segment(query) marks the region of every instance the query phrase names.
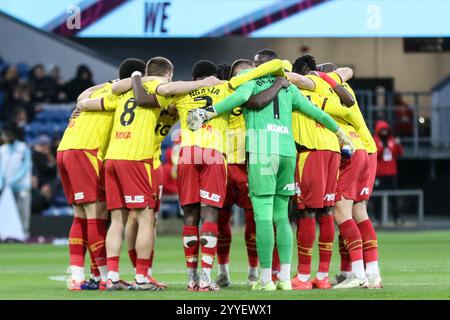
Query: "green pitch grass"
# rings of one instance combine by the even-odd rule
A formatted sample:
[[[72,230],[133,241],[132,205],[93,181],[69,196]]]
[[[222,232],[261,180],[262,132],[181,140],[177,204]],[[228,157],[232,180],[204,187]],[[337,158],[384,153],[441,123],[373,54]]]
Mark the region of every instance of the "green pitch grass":
[[[213,293],[192,293],[185,291],[185,275],[183,254],[180,238],[175,236],[162,236],[158,237],[154,273],[155,277],[169,285],[169,290],[162,292],[71,292],[66,289],[66,284],[62,279],[67,276],[68,252],[66,246],[0,244],[0,299],[210,299],[358,299],[450,299],[450,232],[433,232],[399,233],[379,232],[379,240],[381,269],[385,287],[381,290],[356,289],[348,290],[320,290],[281,292],[252,292],[246,286],[246,256],[242,232],[236,232],[232,246],[231,267],[233,287]],[[132,269],[125,250],[121,258],[121,274],[125,280],[132,281]],[[330,275],[334,275],[338,271],[339,259],[336,243]],[[315,248],[313,266],[317,266],[317,248]],[[294,258],[294,270],[296,267],[296,252]]]

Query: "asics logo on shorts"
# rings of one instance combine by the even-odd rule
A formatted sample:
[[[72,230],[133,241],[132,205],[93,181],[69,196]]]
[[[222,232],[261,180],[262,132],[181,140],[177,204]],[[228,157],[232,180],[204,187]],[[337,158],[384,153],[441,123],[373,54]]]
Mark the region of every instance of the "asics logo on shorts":
[[[363,195],[369,195],[369,189],[370,188],[366,187],[362,189],[360,193],[361,197]]]
[[[80,193],[75,193],[74,195],[74,199],[76,200],[80,200],[84,199],[84,192],[78,192]]]
[[[219,202],[221,197],[220,195],[212,193],[210,195],[210,192],[204,190],[200,190],[200,197],[214,202]]]
[[[335,194],[326,194],[324,198],[324,201],[334,201],[335,199]]]
[[[289,184],[286,184],[284,188],[282,189],[285,190],[290,191],[294,191],[295,189],[295,184],[293,183]]]
[[[143,203],[144,201],[144,197],[143,195],[129,196],[125,195],[124,198],[126,203]]]

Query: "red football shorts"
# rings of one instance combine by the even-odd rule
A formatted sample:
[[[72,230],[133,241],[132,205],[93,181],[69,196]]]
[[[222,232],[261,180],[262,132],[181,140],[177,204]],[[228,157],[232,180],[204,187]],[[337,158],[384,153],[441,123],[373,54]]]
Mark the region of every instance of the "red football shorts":
[[[98,201],[105,201],[104,167],[102,161],[97,158],[97,150],[71,150],[57,151],[57,161],[58,171],[66,198],[70,205],[90,203]]]
[[[349,159],[341,159],[341,163],[339,169],[339,173],[336,196],[336,201],[341,200],[343,196],[345,199],[357,201],[361,201],[368,196],[369,192],[367,187],[369,172],[369,156],[365,150],[356,150],[352,157]]]
[[[227,179],[227,188],[225,201],[223,206],[227,208],[235,204],[244,209],[252,209],[252,205],[251,201],[249,197],[248,182],[247,169],[246,164],[228,164],[227,167],[228,176]]]
[[[312,208],[314,209],[323,208],[329,206],[334,206],[340,156],[338,152],[322,150],[301,151],[297,156],[297,163],[295,175],[296,187],[296,200],[298,209]]]
[[[106,198],[108,210],[124,208],[129,209],[142,209],[148,207],[154,209],[156,205],[157,195],[158,194],[156,177],[157,175],[153,169],[151,160],[145,161],[123,160],[107,160],[105,168],[106,174]]]
[[[367,200],[371,197],[373,190],[374,185],[376,176],[377,164],[377,152],[373,153],[368,155],[368,174],[366,174],[362,175],[367,177],[367,181],[360,181],[360,182],[358,186],[358,193],[357,197],[355,201],[358,202]]]
[[[183,147],[181,148],[178,166],[177,186],[179,191],[179,199],[182,206],[190,204],[199,203],[219,208],[222,208],[226,196],[227,178],[227,171],[225,159],[223,154],[214,149],[202,148],[195,146],[190,147]]]
[[[154,179],[157,192],[157,197],[155,206],[154,210],[155,212],[159,212],[160,209],[161,199],[163,191],[163,167],[164,166],[160,165],[154,171]]]

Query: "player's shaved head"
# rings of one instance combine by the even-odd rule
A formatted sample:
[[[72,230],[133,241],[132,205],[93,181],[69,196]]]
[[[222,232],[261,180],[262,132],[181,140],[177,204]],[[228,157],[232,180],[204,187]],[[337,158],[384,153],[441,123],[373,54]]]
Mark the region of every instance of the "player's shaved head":
[[[247,59],[239,59],[235,61],[234,61],[231,67],[230,78],[237,75],[240,72],[244,70],[251,69],[255,68],[255,66],[252,61],[251,61]]]
[[[134,71],[138,71],[142,73],[143,75],[145,72],[146,66],[144,61],[140,59],[132,58],[128,58],[124,60],[120,63],[119,70],[119,78],[122,79],[129,78]]]
[[[218,72],[218,68],[216,64],[214,62],[207,60],[200,60],[194,64],[192,71],[192,76],[193,80],[200,80],[207,77],[212,76],[217,76]]]
[[[323,63],[319,65],[317,65],[317,70],[323,72],[327,73],[335,71],[338,68],[337,65],[336,65],[332,63]]]
[[[316,63],[314,57],[313,57],[309,55],[304,55],[304,56],[297,58],[293,66],[293,72],[303,75],[307,74],[311,71],[317,71],[317,68]]]
[[[278,57],[278,55],[274,50],[270,49],[264,49],[260,50],[255,54],[253,62],[256,67],[262,64],[271,60],[279,58]]]
[[[174,68],[172,63],[167,58],[161,57],[153,57],[147,62],[146,71],[146,75],[149,76],[157,76],[164,77],[168,76],[171,78],[173,71]]]

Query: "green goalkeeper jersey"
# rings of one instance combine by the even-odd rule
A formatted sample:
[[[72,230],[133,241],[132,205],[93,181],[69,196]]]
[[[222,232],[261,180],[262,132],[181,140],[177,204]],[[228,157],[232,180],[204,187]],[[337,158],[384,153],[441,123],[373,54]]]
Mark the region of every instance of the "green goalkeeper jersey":
[[[268,154],[276,154],[289,157],[296,157],[296,150],[292,132],[292,109],[297,110],[309,116],[335,133],[338,129],[338,124],[327,114],[313,105],[302,95],[297,87],[291,84],[288,88],[281,89],[274,101],[267,106],[261,109],[255,109],[243,108],[244,115],[246,126],[246,151],[251,153]],[[237,105],[244,105],[247,100],[252,96],[271,87],[277,78],[271,74],[263,77],[247,82],[238,87],[233,94],[214,106],[218,114],[232,110]]]

